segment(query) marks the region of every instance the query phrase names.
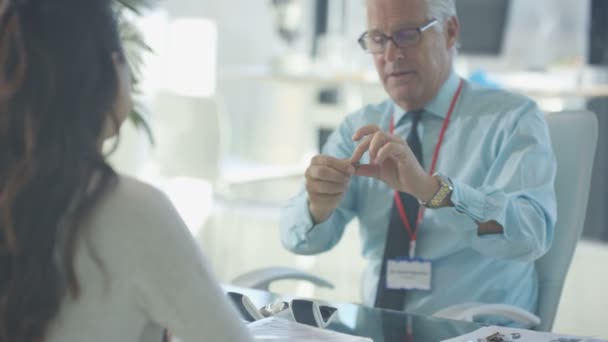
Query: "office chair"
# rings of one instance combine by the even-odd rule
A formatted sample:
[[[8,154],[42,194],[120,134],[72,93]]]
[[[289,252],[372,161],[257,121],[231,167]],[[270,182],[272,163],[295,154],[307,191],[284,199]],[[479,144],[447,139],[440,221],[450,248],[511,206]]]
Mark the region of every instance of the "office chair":
[[[587,111],[558,112],[546,115],[557,160],[558,168],[555,187],[557,199],[558,220],[556,224],[553,244],[548,253],[536,262],[536,266],[539,279],[539,300],[537,312],[541,319],[541,323],[537,330],[548,331],[552,329],[565,279],[569,268],[576,245],[580,237],[584,224],[586,213],[593,166],[598,137],[598,122],[594,113]]]
[[[510,305],[496,304],[470,303],[461,304],[442,309],[432,316],[443,318],[472,321],[479,315],[497,315],[511,319],[526,327],[549,332],[552,328],[566,275],[568,271],[575,248],[581,234],[585,219],[594,158],[598,136],[598,123],[595,114],[588,111],[570,111],[546,114],[546,118],[551,136],[553,148],[557,161],[557,172],[555,186],[557,202],[558,219],[556,223],[554,237],[552,246],[546,255],[535,262],[539,280],[539,299],[536,315]],[[241,284],[266,289],[272,280],[288,279],[291,272],[301,278],[309,279],[316,284],[322,284],[326,281],[294,269],[288,268],[277,269],[274,273],[272,267],[259,272],[253,271],[248,273],[246,278],[252,280]]]
[[[334,285],[330,282],[322,278],[306,272],[290,267],[268,267],[251,271],[238,276],[230,282],[234,285],[247,288],[252,288],[269,291],[269,287],[272,282],[286,279],[293,280],[300,280],[307,281],[317,286],[325,288],[334,289]]]
[[[546,255],[535,262],[539,281],[539,296],[536,316],[523,310],[506,305],[472,303],[457,305],[439,311],[434,316],[439,317],[472,321],[476,315],[500,315],[514,320],[528,327],[541,331],[551,331],[560,300],[564,282],[578,241],[584,226],[593,165],[598,137],[598,123],[595,114],[588,111],[571,111],[547,114],[546,118],[550,132],[554,151],[557,161],[557,172],[555,184],[558,216],[552,246]]]

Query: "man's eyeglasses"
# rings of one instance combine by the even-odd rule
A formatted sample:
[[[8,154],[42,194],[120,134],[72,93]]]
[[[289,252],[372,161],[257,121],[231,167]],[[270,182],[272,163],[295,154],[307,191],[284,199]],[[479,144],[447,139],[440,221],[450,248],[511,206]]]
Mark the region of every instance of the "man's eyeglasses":
[[[392,41],[396,47],[402,48],[414,46],[419,42],[422,32],[430,28],[438,23],[437,19],[433,18],[422,26],[415,28],[409,28],[396,31],[390,36],[377,32],[371,32],[367,31],[362,34],[358,41],[363,50],[375,54],[384,52],[389,41]]]

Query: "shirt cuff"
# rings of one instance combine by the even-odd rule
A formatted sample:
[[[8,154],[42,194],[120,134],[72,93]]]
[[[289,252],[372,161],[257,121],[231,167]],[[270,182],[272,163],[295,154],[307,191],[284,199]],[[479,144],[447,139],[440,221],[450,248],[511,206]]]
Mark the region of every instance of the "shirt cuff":
[[[452,180],[453,190],[451,197],[451,200],[458,212],[465,214],[477,223],[487,222],[492,220],[504,226],[505,219],[505,215],[503,207],[499,198],[494,197],[491,190],[489,195],[485,193],[459,181]]]
[[[307,240],[307,236],[310,231],[315,227],[311,214],[308,207],[308,196],[305,192],[305,196],[301,196],[295,200],[300,202],[295,204],[296,212],[295,217],[296,225],[297,229],[293,232],[296,234],[298,241],[303,241]]]

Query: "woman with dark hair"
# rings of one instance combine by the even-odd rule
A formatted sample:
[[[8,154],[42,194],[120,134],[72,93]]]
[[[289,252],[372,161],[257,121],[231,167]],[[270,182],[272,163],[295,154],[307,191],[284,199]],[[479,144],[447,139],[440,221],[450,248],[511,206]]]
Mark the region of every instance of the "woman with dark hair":
[[[130,78],[122,51],[110,0],[0,0],[0,342],[96,342],[139,341],[146,326],[152,324],[167,327],[184,341],[247,341],[251,338],[211,273],[206,262],[175,210],[160,192],[135,180],[117,175],[105,161],[101,149],[103,139],[116,133],[130,109]]]

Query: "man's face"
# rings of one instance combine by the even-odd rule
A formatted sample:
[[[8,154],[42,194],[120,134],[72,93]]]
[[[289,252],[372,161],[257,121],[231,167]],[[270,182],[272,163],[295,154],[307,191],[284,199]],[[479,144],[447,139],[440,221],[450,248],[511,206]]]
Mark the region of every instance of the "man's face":
[[[435,96],[449,75],[452,61],[450,50],[457,40],[458,28],[458,21],[451,17],[442,33],[436,31],[436,26],[430,28],[422,33],[418,42],[414,46],[402,48],[396,47],[392,41],[388,42],[384,52],[372,55],[381,80],[385,89],[391,98],[404,109],[411,110],[421,108]],[[369,33],[382,33],[390,37],[395,31],[408,28],[417,28],[429,22],[425,0],[367,0],[368,29]],[[441,28],[443,23],[437,23]]]

